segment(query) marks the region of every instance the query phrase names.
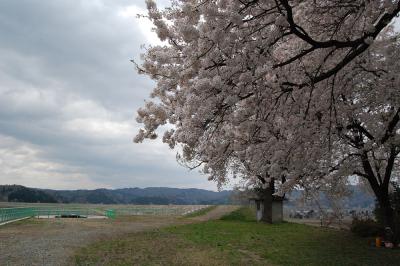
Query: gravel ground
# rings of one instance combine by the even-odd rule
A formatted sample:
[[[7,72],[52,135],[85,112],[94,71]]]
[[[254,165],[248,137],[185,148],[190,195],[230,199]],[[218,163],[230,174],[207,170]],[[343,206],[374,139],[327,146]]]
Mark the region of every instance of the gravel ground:
[[[6,225],[0,228],[0,265],[68,265],[67,259],[71,256],[76,248],[82,247],[93,241],[114,237],[126,233],[152,229],[172,224],[179,223],[178,219],[173,217],[133,217],[123,219],[113,220],[79,219],[31,219]]]
[[[70,259],[76,249],[83,247],[92,242],[113,237],[117,237],[127,233],[149,230],[175,224],[182,224],[216,219],[227,213],[232,211],[237,207],[227,206],[219,206],[203,216],[190,219],[183,219],[179,217],[134,216],[119,218],[114,220],[108,219],[103,220],[97,219],[29,219],[5,225],[0,227],[0,266],[16,265],[20,266],[27,265],[31,266],[38,265],[70,265],[72,264]]]

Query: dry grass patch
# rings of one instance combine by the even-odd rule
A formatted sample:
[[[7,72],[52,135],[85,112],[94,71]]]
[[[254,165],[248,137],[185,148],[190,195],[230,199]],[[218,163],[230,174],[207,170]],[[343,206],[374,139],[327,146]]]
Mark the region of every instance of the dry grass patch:
[[[206,247],[198,247],[189,241],[186,241],[178,236],[164,231],[157,230],[150,232],[144,232],[128,235],[123,238],[98,242],[80,250],[75,257],[75,261],[76,265],[227,265],[225,256],[221,256],[220,252],[214,250]]]

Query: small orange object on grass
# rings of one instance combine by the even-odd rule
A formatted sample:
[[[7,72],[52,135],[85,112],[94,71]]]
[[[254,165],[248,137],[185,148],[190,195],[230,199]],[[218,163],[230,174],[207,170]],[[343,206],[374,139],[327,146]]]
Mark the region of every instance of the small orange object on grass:
[[[375,246],[377,247],[381,247],[382,245],[382,241],[381,237],[376,237],[375,242]]]

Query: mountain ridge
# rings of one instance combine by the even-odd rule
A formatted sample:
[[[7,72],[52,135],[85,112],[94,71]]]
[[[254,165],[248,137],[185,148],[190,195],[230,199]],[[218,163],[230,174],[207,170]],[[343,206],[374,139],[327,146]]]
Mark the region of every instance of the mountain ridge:
[[[171,188],[167,187],[127,188],[111,189],[101,188],[97,189],[59,190],[32,188],[16,185],[0,185],[0,201],[23,202],[30,202],[55,203],[53,202],[66,203],[117,204],[165,204],[188,205],[194,205],[199,204],[203,205],[222,204],[229,204],[232,191],[225,190],[218,192],[195,188]]]
[[[210,205],[242,203],[248,202],[247,198],[238,198],[238,191],[225,190],[218,192],[196,188],[173,188],[167,187],[125,188],[111,189],[101,188],[97,189],[59,190],[32,188],[25,187],[20,185],[0,185],[0,201],[11,202],[26,202],[31,203],[35,202],[48,203],[62,203],[117,204],[134,204],[145,205],[149,204],[166,205],[170,204],[179,205]],[[343,205],[346,209],[359,208],[371,208],[375,205],[375,201],[373,197],[356,186],[351,186],[352,195],[343,199]],[[300,201],[302,192],[297,189],[288,194],[288,201],[284,204],[290,208],[301,208],[301,206],[297,206]],[[330,204],[322,193],[320,196],[320,202],[322,206],[327,206]],[[304,207],[315,207],[312,202],[307,202]]]

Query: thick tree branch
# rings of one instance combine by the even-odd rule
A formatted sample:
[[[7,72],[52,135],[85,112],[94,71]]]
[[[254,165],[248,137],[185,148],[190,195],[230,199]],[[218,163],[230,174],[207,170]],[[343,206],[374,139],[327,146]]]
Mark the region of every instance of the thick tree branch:
[[[286,13],[285,15],[288,23],[289,23],[290,32],[294,34],[298,37],[312,46],[313,50],[332,47],[339,48],[350,48],[350,52],[332,68],[310,79],[310,83],[315,84],[328,78],[337,73],[354,59],[368,49],[370,45],[365,40],[369,38],[375,39],[378,35],[390,22],[400,11],[400,1],[397,5],[396,9],[389,13],[383,13],[375,24],[373,32],[366,33],[362,36],[354,40],[342,41],[337,40],[319,41],[314,39],[300,26],[296,24],[294,20],[292,7],[290,5],[288,0],[278,0],[283,7]],[[307,83],[300,84],[297,84],[297,87],[303,87],[307,85]],[[297,57],[292,61],[299,59]]]
[[[288,0],[278,0],[284,8],[286,12],[286,18],[290,26],[291,32],[300,38],[314,47],[319,48],[327,48],[331,47],[342,48],[356,48],[365,43],[365,39],[371,37],[375,39],[378,35],[390,22],[400,11],[400,3],[398,3],[397,7],[393,12],[389,13],[384,13],[375,24],[375,30],[369,33],[365,33],[363,36],[358,38],[354,40],[344,41],[335,40],[321,41],[317,41],[310,36],[301,26],[297,25],[294,20],[292,7],[290,5]]]
[[[397,153],[395,147],[391,147],[389,156],[386,168],[383,184],[383,187],[386,188],[390,185],[389,184],[392,172],[394,165],[395,159],[397,155]]]
[[[367,152],[363,152],[361,155],[361,159],[364,171],[365,171],[366,177],[370,184],[376,196],[380,194],[380,187],[379,183],[378,183],[375,175],[369,161]]]
[[[394,116],[390,122],[386,131],[384,135],[381,140],[381,143],[384,144],[393,134],[397,124],[399,122],[400,118],[400,108],[398,108],[397,111]]]
[[[346,128],[349,129],[355,129],[357,130],[368,138],[368,139],[373,140],[375,139],[373,135],[365,128],[359,123],[353,122],[355,123],[351,123],[353,124],[347,126]]]

